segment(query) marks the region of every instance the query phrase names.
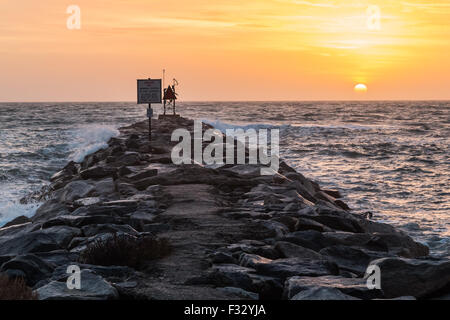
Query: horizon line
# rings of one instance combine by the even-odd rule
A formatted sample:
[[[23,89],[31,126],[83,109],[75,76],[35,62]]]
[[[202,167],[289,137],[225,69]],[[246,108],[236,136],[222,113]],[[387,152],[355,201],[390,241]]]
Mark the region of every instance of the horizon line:
[[[409,101],[426,102],[430,101],[441,102],[445,102],[450,101],[450,98],[446,98],[444,99],[367,99],[363,100],[359,99],[317,99],[295,100],[290,99],[286,100],[278,100],[274,99],[264,100],[251,100],[253,99],[246,100],[242,99],[234,100],[178,100],[178,103],[191,103],[220,102],[226,102],[230,103],[241,102],[396,102]],[[136,101],[126,100],[68,100],[49,100],[27,101],[20,101],[12,100],[10,101],[0,101],[0,104],[13,103],[81,103],[133,103],[137,104]],[[162,105],[162,103],[152,103],[152,105]],[[146,103],[141,105],[147,105]]]

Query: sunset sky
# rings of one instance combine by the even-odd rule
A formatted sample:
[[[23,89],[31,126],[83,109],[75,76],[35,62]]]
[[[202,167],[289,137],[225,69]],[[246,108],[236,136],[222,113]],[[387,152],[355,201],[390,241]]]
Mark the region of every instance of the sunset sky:
[[[136,97],[136,78],[162,78],[162,68],[166,69],[166,83],[174,77],[180,82],[180,99],[185,100],[322,100],[363,99],[450,99],[450,0],[408,0],[404,1],[382,0],[360,1],[238,0],[1,0],[0,5],[0,101],[134,101]],[[78,5],[81,10],[81,30],[69,30],[65,23],[70,15],[65,12],[69,5]],[[357,83],[365,84],[369,90],[365,93],[353,91]],[[378,6],[381,17],[378,28],[372,15]]]

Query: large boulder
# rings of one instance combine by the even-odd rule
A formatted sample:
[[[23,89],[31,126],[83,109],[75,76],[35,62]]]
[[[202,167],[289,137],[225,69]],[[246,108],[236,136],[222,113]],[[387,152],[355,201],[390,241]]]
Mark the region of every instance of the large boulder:
[[[435,261],[399,258],[383,258],[371,262],[370,265],[379,266],[381,274],[381,288],[386,298],[393,298],[403,296],[413,296],[417,298],[422,298],[430,296],[436,293],[442,294],[442,291],[450,292],[450,261]]]
[[[393,255],[398,255],[409,258],[419,257],[428,255],[429,251],[428,247],[420,243],[416,242],[410,237],[402,232],[388,233],[376,233],[372,234],[366,233],[361,233],[357,234],[349,232],[328,232],[323,234],[326,238],[338,244],[349,246],[360,247],[373,251],[383,251]]]
[[[82,270],[80,275],[81,277],[81,289],[68,289],[66,282],[53,281],[44,286],[37,289],[36,292],[40,300],[103,300],[118,299],[118,292],[114,287],[100,276],[95,274],[89,270]]]
[[[347,295],[362,299],[371,299],[383,297],[381,290],[376,289],[372,290],[368,288],[365,280],[361,278],[346,278],[338,276],[305,277],[296,276],[286,280],[284,290],[284,295],[286,298],[291,299],[296,295],[301,292],[315,288],[336,289]]]

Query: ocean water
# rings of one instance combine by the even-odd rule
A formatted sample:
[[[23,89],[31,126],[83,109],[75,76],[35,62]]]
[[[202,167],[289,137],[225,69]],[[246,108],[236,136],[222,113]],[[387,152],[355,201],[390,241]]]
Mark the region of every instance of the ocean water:
[[[450,102],[379,102],[200,102],[178,103],[178,112],[187,117],[204,120],[221,129],[234,127],[251,128],[280,128],[280,154],[291,165],[326,188],[338,189],[343,193],[346,201],[355,212],[371,211],[376,221],[387,222],[402,228],[418,241],[427,244],[435,256],[450,256],[450,162],[449,153],[450,131]],[[104,147],[109,138],[118,134],[118,127],[145,119],[145,106],[139,106],[134,103],[1,103],[0,108],[0,225],[19,215],[32,216],[39,204],[20,204],[20,198],[47,185],[50,176],[62,167],[70,160],[81,161],[85,155]],[[155,105],[155,113],[161,113],[161,105]]]

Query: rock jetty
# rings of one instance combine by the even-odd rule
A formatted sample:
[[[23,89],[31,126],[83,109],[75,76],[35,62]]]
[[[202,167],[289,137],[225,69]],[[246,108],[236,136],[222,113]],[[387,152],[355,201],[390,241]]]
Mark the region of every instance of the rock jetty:
[[[40,196],[47,199],[32,218],[18,217],[0,229],[0,273],[12,278],[23,278],[39,299],[237,299],[250,300],[281,299],[304,300],[411,299],[443,299],[450,296],[450,262],[430,258],[428,248],[391,226],[353,213],[341,198],[339,191],[321,189],[319,185],[281,161],[278,173],[270,176],[261,176],[258,165],[226,165],[218,168],[197,164],[173,165],[170,152],[176,143],[171,141],[171,133],[178,127],[193,131],[194,121],[179,117],[153,120],[153,142],[148,141],[148,122],[144,121],[120,129],[120,136],[110,139],[108,147],[86,157],[82,163],[71,162],[52,177],[49,191]],[[378,266],[381,272],[381,289],[369,289],[364,276],[369,265]],[[81,289],[68,289],[67,281],[71,274],[67,272],[69,266],[79,266]]]

